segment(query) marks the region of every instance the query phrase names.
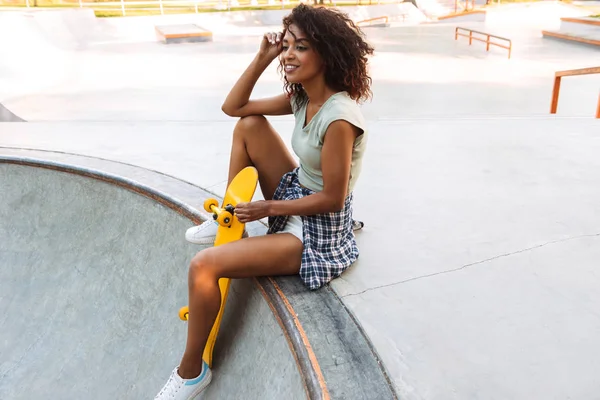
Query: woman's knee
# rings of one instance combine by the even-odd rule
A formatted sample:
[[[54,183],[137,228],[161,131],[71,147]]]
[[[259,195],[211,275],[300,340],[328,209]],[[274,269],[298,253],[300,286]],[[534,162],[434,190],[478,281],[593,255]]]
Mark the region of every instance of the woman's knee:
[[[208,248],[196,254],[192,259],[190,263],[188,284],[189,283],[190,287],[195,287],[204,284],[218,281],[218,275],[215,267],[214,258],[212,255],[213,248]]]
[[[250,132],[255,132],[256,130],[260,130],[265,127],[268,123],[267,119],[261,115],[253,115],[240,118],[237,123],[234,130],[234,135],[238,136],[243,135]]]

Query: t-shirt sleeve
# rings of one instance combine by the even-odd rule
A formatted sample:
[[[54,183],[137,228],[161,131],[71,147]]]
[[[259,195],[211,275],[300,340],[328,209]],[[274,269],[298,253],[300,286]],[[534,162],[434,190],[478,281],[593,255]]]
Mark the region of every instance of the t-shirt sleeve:
[[[323,119],[318,131],[319,141],[322,144],[330,124],[339,120],[344,120],[358,128],[362,135],[366,130],[366,125],[363,116],[357,104],[349,104],[345,102],[334,102],[330,107],[325,118]]]

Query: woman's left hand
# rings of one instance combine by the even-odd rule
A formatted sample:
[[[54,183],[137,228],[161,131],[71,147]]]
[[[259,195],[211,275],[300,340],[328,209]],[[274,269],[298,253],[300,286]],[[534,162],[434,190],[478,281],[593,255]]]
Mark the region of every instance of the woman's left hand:
[[[253,202],[245,203],[239,203],[235,208],[235,214],[240,222],[246,223],[258,220],[263,218],[268,217],[269,205],[267,201],[261,200]]]

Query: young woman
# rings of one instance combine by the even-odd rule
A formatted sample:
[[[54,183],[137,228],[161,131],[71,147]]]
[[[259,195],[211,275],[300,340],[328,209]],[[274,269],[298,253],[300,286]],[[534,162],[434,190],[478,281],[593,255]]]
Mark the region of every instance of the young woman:
[[[364,41],[362,33],[346,15],[332,10],[299,5],[283,21],[284,32],[264,34],[258,53],[231,90],[221,109],[228,115],[241,118],[234,129],[229,171],[229,183],[242,168],[252,165],[257,168],[261,187],[265,200],[239,204],[234,212],[240,221],[246,223],[268,217],[269,225],[268,235],[247,238],[221,246],[208,248],[198,253],[191,262],[189,273],[189,314],[187,343],[183,357],[156,399],[192,399],[204,390],[211,380],[211,371],[202,358],[203,351],[220,306],[219,277],[241,278],[298,274],[309,289],[317,289],[339,275],[357,259],[358,252],[352,228],[352,191],[360,172],[367,139],[366,127],[358,103],[370,97],[371,80],[367,71],[367,56],[373,54],[373,48]],[[285,93],[271,98],[256,100],[249,99],[257,80],[274,59],[279,57]],[[295,118],[292,146],[299,160],[299,166],[264,115],[294,114]],[[211,243],[216,235],[216,223],[210,221],[186,231],[186,239],[195,243]]]

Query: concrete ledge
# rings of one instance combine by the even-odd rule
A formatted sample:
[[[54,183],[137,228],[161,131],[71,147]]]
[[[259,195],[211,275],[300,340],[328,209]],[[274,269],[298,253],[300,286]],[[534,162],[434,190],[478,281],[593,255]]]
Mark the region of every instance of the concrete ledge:
[[[586,17],[578,18],[568,17],[565,17],[561,18],[562,23],[563,22],[578,23],[578,24],[591,25],[596,26],[600,28],[600,19],[596,18]]]
[[[473,10],[471,11],[466,11],[437,17],[438,21],[450,22],[461,21],[472,21],[481,22],[485,21],[486,17],[486,10]]]
[[[234,280],[223,323],[215,349],[215,377],[204,398],[208,399],[236,397],[235,393],[256,394],[265,399],[295,398],[324,399],[362,399],[385,400],[398,398],[376,352],[360,326],[338,297],[328,286],[318,291],[309,291],[298,277]],[[201,209],[204,200],[212,195],[202,189],[173,177],[131,165],[97,158],[49,151],[0,148],[0,166],[9,165],[54,171],[81,179],[96,180],[134,192],[174,211],[195,225],[208,217]],[[174,305],[166,305],[161,297],[173,292],[164,288],[158,299],[162,313],[155,306],[145,305],[153,310],[154,320],[163,323],[178,312]],[[184,343],[179,336],[186,326],[177,324],[177,337],[166,337],[159,341],[170,348],[170,353],[179,355]],[[133,385],[124,381],[119,374],[120,385],[147,392],[130,392],[132,398],[148,397],[154,389],[145,385]],[[54,382],[50,397],[70,397],[74,389],[65,383]],[[173,367],[172,360],[160,358],[154,361],[159,370],[152,372],[166,379],[168,369]],[[258,221],[247,225],[250,236],[266,234],[266,227]],[[295,373],[285,376],[290,370],[289,356],[282,350],[287,347],[290,351]],[[182,273],[172,281],[184,286],[186,273]],[[31,391],[40,393],[48,388],[30,386]],[[255,365],[254,360],[263,367],[247,369],[247,365]],[[301,389],[290,382],[302,381]],[[104,387],[111,380],[107,377],[101,383]],[[94,385],[84,379],[81,385]],[[64,370],[74,367],[63,363]],[[276,329],[268,328],[274,321]],[[145,347],[145,343],[139,342],[140,349]],[[281,339],[288,345],[281,347]],[[288,390],[284,397],[280,390]],[[153,273],[148,266],[146,274]],[[21,367],[34,368],[33,364]],[[166,231],[172,227],[162,226]]]
[[[547,38],[556,39],[588,45],[598,47],[600,47],[600,40],[593,39],[584,37],[577,35],[559,32],[553,31],[547,31],[543,30],[542,33],[543,37]]]
[[[212,41],[213,33],[195,24],[181,24],[179,25],[173,25],[155,26],[157,38],[165,44],[178,43],[203,42]]]
[[[356,25],[361,28],[378,27],[389,27],[390,25],[388,16],[379,16],[377,17],[371,18],[359,21],[356,22]]]

